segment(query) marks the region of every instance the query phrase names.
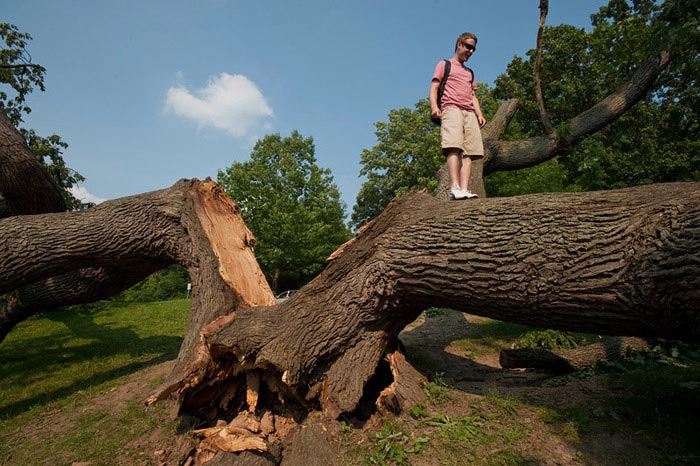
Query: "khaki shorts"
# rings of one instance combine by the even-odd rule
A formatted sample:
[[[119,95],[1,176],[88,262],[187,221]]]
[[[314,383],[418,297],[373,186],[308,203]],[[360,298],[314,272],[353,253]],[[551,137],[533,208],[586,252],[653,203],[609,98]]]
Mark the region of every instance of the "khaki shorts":
[[[484,153],[481,131],[475,112],[462,110],[454,107],[447,107],[442,111],[441,124],[441,145],[444,154],[446,149],[457,148],[462,149],[462,155],[477,158],[483,157]]]

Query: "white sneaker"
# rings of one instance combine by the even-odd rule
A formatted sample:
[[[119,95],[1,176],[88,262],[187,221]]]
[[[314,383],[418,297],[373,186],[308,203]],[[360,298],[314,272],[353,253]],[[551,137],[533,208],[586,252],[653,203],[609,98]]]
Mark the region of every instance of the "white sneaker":
[[[453,186],[450,191],[450,198],[453,200],[457,200],[466,199],[467,197],[465,191],[461,190],[461,188],[457,186]]]
[[[473,193],[469,190],[462,190],[462,192],[465,198],[470,199],[474,198],[478,198],[478,195],[474,193]]]

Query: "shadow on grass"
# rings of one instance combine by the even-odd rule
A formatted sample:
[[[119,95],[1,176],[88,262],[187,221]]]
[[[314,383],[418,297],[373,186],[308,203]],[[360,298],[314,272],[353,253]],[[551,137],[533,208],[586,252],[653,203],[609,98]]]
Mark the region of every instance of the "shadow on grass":
[[[632,361],[611,366],[606,372],[605,366],[567,376],[558,376],[535,370],[509,370],[480,363],[445,350],[449,344],[458,339],[474,339],[480,346],[489,346],[497,354],[498,348],[490,343],[516,339],[527,327],[495,321],[468,323],[460,313],[450,311],[425,320],[421,325],[404,332],[401,337],[407,352],[407,359],[421,372],[429,378],[437,376],[452,388],[467,393],[485,396],[502,393],[529,405],[544,408],[555,424],[573,426],[579,438],[571,443],[586,458],[606,464],[657,464],[692,465],[700,464],[700,447],[697,443],[696,433],[700,427],[700,363],[675,364],[662,361]],[[594,378],[602,389],[590,391],[586,382]],[[693,347],[680,350],[693,355]],[[693,356],[695,361],[700,361],[699,353]]]
[[[514,340],[530,329],[520,325],[488,320],[475,325],[467,321],[462,313],[455,311],[447,311],[425,319],[421,325],[402,333],[400,337],[406,349],[408,361],[429,379],[439,374],[441,379],[449,385],[462,391],[481,395],[485,395],[496,385],[530,384],[548,377],[546,374],[537,374],[503,370],[502,368],[482,364],[471,359],[446,351],[446,347],[455,341],[470,338],[478,341],[487,336],[490,343],[481,343],[497,353],[497,343],[502,340]]]
[[[111,316],[101,316],[106,322],[95,323],[96,311],[57,310],[46,314],[45,318],[62,326],[46,322],[42,332],[6,340],[0,347],[0,378],[4,384],[3,391],[14,391],[14,395],[6,393],[0,396],[0,419],[8,419],[38,404],[44,404],[60,400],[78,391],[84,390],[176,357],[183,338],[179,336],[157,335],[141,337],[131,328],[115,321],[110,321]],[[43,387],[33,389],[33,394],[27,387],[35,384]]]
[[[85,379],[79,380],[71,384],[52,391],[46,392],[0,407],[0,420],[11,418],[25,411],[38,404],[45,404],[63,399],[79,391],[88,389],[106,382],[138,371],[150,366],[170,360],[172,357],[166,355],[162,355],[148,359],[128,364],[114,369],[99,373]]]

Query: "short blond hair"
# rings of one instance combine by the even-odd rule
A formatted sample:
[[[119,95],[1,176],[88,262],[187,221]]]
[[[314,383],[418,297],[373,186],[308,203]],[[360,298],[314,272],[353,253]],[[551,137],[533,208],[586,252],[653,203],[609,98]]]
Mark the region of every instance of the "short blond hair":
[[[470,32],[465,32],[460,35],[457,40],[455,46],[455,51],[457,51],[458,46],[460,43],[464,43],[467,39],[473,39],[475,44],[475,46],[478,42],[477,36],[474,34]]]

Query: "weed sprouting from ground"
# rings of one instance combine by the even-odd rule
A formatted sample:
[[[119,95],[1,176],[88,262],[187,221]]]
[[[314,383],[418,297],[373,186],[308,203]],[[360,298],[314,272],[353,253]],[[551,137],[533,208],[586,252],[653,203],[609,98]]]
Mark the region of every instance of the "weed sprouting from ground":
[[[423,445],[430,440],[426,437],[422,436],[412,439],[409,433],[395,422],[388,422],[380,431],[375,434],[373,439],[374,447],[370,452],[366,462],[369,464],[385,466],[392,465],[409,465],[409,454],[417,454],[421,452]]]
[[[432,318],[447,314],[448,313],[454,311],[448,310],[450,309],[431,307],[424,312],[426,318]]]
[[[447,384],[443,380],[443,373],[435,373],[431,381],[427,383],[423,383],[423,390],[430,401],[436,404],[445,404],[449,399],[449,392]]]
[[[493,389],[489,389],[485,398],[490,404],[496,407],[509,416],[516,416],[518,413],[518,408],[521,403],[520,401],[511,397],[501,395],[497,390]]]

